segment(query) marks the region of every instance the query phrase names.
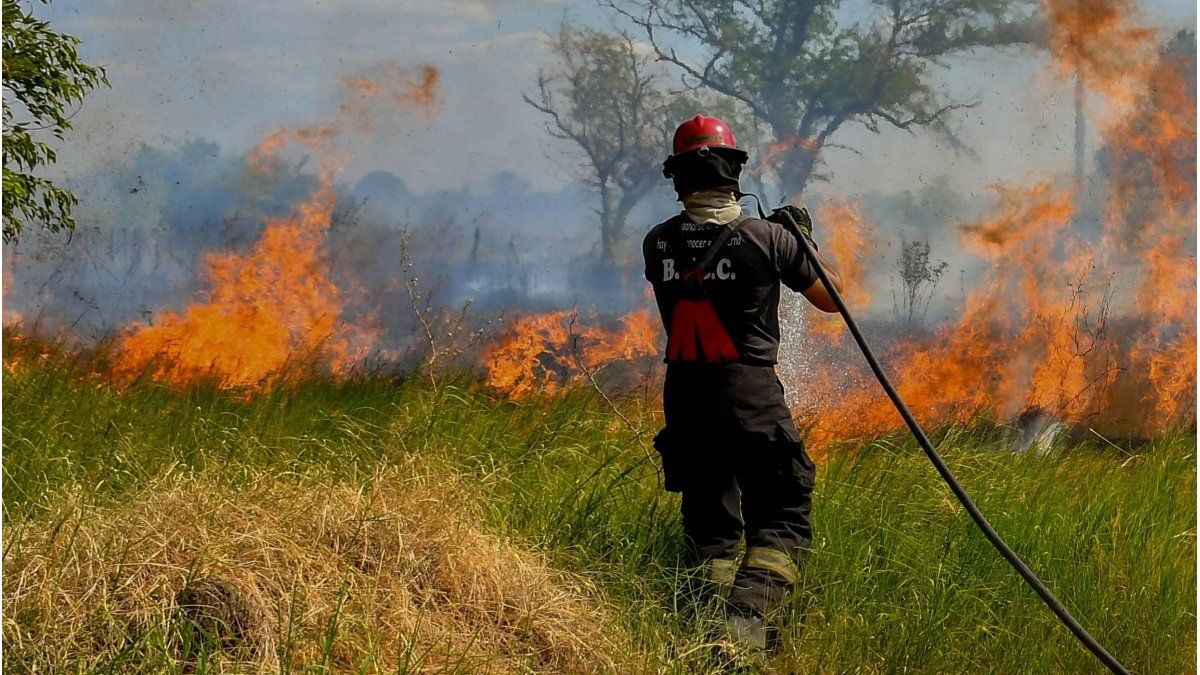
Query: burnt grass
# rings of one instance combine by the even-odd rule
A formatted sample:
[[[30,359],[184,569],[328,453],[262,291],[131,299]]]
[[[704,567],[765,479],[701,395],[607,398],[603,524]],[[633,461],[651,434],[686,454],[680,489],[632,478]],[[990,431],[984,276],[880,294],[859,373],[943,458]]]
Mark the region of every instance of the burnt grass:
[[[18,672],[37,667],[39,630],[25,601],[31,589],[11,589],[9,572],[28,564],[12,541],[26,531],[57,532],[65,503],[114,513],[168,476],[230,494],[250,494],[261,484],[326,485],[366,493],[390,468],[428,462],[463,486],[453,498],[495,541],[504,542],[595,588],[581,593],[629,637],[607,662],[626,672],[708,672],[709,611],[689,604],[681,571],[677,496],[662,492],[648,441],[659,425],[655,401],[631,396],[616,400],[629,425],[586,387],[545,401],[507,401],[468,378],[446,378],[435,390],[418,379],[370,378],[351,382],[307,381],[252,397],[203,386],[183,391],[147,381],[120,389],[50,358],[5,366],[3,386],[3,509],[5,529],[4,664]],[[994,551],[962,511],[911,438],[897,435],[852,448],[834,448],[819,466],[814,509],[816,536],[801,589],[777,619],[781,645],[770,666],[779,672],[1101,672],[1101,668]],[[937,430],[934,437],[952,468],[1000,533],[1115,656],[1134,672],[1196,672],[1195,430],[1185,429],[1118,449],[1098,439],[1072,438],[1057,456],[1000,453],[1001,430],[983,424]],[[387,640],[400,641],[361,612],[359,631],[288,632],[288,616],[272,611],[257,616],[271,653],[246,667],[279,670],[329,669],[332,651],[362,671],[554,671],[535,657],[468,662],[379,647]],[[190,617],[183,648],[177,627],[97,625],[92,647],[61,655],[60,670],[195,672],[225,662],[194,659],[195,641],[210,636],[208,650],[241,649],[239,599],[220,622],[205,614]],[[334,585],[338,608],[366,602],[371,590]],[[494,650],[531,649],[519,621],[506,629],[519,637],[494,639]],[[209,581],[186,592],[239,598],[227,582]],[[195,598],[163,610],[187,616]],[[450,643],[470,651],[470,636]],[[131,548],[142,533],[130,530]]]

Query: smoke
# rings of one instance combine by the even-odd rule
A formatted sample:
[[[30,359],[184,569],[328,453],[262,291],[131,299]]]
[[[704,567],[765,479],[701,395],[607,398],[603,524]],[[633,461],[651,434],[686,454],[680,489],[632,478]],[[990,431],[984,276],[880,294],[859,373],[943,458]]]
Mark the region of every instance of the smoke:
[[[577,303],[610,309],[627,305],[641,289],[632,273],[597,283],[593,264],[591,195],[573,185],[540,193],[510,170],[494,174],[485,192],[464,188],[415,193],[395,174],[379,170],[353,183],[342,183],[342,168],[353,161],[353,149],[368,144],[397,146],[396,137],[426,128],[443,111],[442,74],[432,65],[411,67],[387,60],[339,79],[340,101],[324,121],[276,127],[247,153],[231,152],[203,139],[167,146],[142,145],[102,166],[75,172],[66,182],[81,198],[77,231],[68,237],[35,231],[5,250],[5,314],[31,331],[86,344],[110,338],[131,324],[152,325],[206,292],[211,255],[250,255],[272,219],[288,218],[320,188],[330,191],[329,218],[321,248],[339,288],[353,291],[344,319],[351,324],[369,322],[386,332],[382,351],[402,354],[412,336],[414,319],[400,274],[403,242],[411,257],[411,275],[421,280],[423,292],[449,308],[472,300],[476,307],[496,313],[502,308],[544,309]],[[406,162],[414,174],[443,157],[411,157]]]
[[[551,315],[577,306],[608,318],[645,308],[636,226],[622,248],[617,269],[598,264],[595,196],[576,186],[534,189],[523,170],[535,148],[511,154],[505,171],[444,188],[413,190],[433,167],[472,173],[471,153],[416,153],[404,142],[440,125],[452,104],[442,70],[387,61],[337,79],[341,96],[317,122],[279,125],[247,152],[199,139],[179,144],[143,145],[103,167],[73,174],[68,184],[81,195],[80,228],[70,240],[33,231],[5,254],[5,321],[84,343],[182,324],[187,308],[215,301],[245,304],[269,295],[269,272],[295,251],[271,234],[274,223],[292,222],[311,207],[319,211],[316,235],[301,250],[307,268],[288,278],[317,292],[322,302],[304,306],[302,328],[288,331],[288,352],[322,350],[352,326],[369,346],[350,350],[355,359],[404,361],[422,349],[422,329],[408,289],[419,285],[422,304],[453,310],[470,301],[480,323],[505,313]],[[1050,160],[1033,178],[993,190],[967,191],[947,160],[940,175],[911,190],[913,165],[854,159],[865,177],[885,172],[897,178],[840,191],[861,174],[836,168],[840,177],[810,204],[818,217],[817,238],[853,281],[852,305],[901,365],[926,397],[924,411],[936,419],[992,405],[1008,416],[1031,404],[1088,417],[1149,402],[1159,420],[1178,420],[1185,406],[1174,393],[1195,376],[1180,338],[1195,331],[1183,317],[1194,302],[1182,289],[1194,281],[1194,261],[1178,257],[1194,240],[1194,230],[1181,226],[1194,211],[1194,122],[1179,113],[1195,103],[1194,43],[1179,37],[1159,59],[1147,50],[1147,32],[1128,19],[1129,3],[1048,3],[1054,73],[1078,72],[1120,117],[1104,126],[1084,199],[1069,195],[1067,167]],[[786,327],[785,376],[800,408],[842,397],[848,411],[859,411],[866,382],[836,320],[806,316],[794,301]],[[903,240],[928,243],[930,263],[948,270],[928,287],[928,309],[916,324],[899,331],[893,321],[902,280],[896,268]],[[1106,311],[1109,355],[1080,369],[1076,328]],[[1063,388],[1113,387],[1107,368],[1135,363],[1146,372],[1118,403],[1109,392],[1062,399]],[[358,177],[347,171],[365,146],[395,148],[396,164]],[[662,192],[646,199],[629,221],[651,225],[677,209],[664,180]],[[971,375],[996,365],[1004,382],[955,388],[944,385],[956,376],[932,366],[946,362]],[[992,341],[991,351],[939,352],[937,341],[949,331],[969,347],[972,339]],[[213,289],[216,268],[250,279],[242,293],[225,295]],[[457,132],[482,144],[493,143],[493,128],[469,126]],[[1096,40],[1129,46],[1120,55],[1108,54]],[[268,302],[276,314],[287,314],[287,295]],[[1027,228],[1030,221],[1043,224],[1044,248]],[[605,333],[596,328],[594,353],[606,354]],[[935,147],[920,154],[945,160],[946,150]],[[554,341],[563,334],[558,323],[543,333]],[[1131,106],[1128,91],[1152,92]],[[828,433],[842,436],[862,430],[833,427]],[[1133,291],[1110,296],[1108,285]],[[214,259],[246,263],[214,267]]]

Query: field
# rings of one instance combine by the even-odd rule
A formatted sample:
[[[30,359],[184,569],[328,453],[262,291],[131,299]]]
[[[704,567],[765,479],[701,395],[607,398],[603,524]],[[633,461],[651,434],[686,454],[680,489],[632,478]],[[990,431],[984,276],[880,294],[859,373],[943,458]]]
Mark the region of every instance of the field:
[[[430,385],[414,380],[311,381],[248,399],[202,387],[183,392],[144,382],[119,391],[86,374],[46,361],[6,367],[3,392],[4,664],[14,672],[247,671],[316,672],[705,672],[711,668],[707,638],[712,611],[690,605],[681,592],[677,498],[662,491],[645,446],[658,424],[654,406],[630,397],[617,402],[633,429],[588,388],[538,403],[506,402],[466,379]],[[1100,668],[986,543],[911,441],[898,435],[855,451],[843,448],[820,465],[815,500],[816,538],[802,590],[781,619],[781,648],[769,667],[778,672],[1098,672]],[[1191,429],[1119,450],[1098,440],[1069,448],[1059,458],[998,453],[993,431],[950,427],[934,434],[950,464],[993,523],[1095,635],[1134,672],[1195,672],[1195,437]],[[179,608],[183,590],[223,598],[232,628],[195,629],[217,623]]]

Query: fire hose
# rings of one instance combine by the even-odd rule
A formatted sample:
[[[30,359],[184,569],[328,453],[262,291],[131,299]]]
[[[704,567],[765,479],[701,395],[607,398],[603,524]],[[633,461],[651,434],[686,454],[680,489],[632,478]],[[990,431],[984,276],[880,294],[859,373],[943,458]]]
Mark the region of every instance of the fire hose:
[[[794,234],[804,255],[808,257],[819,279],[824,285],[874,374],[930,461],[975,523],[1000,554],[1038,595],[1049,608],[1083,645],[1113,673],[1128,675],[1128,671],[1078,622],[1052,592],[999,535],[954,476],[888,378],[855,322],[838,290],[830,281],[808,241],[787,209],[780,209],[781,213]]]

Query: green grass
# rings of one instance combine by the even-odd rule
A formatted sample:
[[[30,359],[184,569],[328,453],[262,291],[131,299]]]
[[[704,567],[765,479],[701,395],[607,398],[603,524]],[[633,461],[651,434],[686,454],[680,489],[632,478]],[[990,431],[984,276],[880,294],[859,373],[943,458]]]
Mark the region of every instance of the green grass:
[[[591,391],[579,391],[548,402],[520,403],[501,400],[467,381],[445,382],[436,393],[414,381],[311,382],[246,401],[207,388],[183,392],[144,382],[122,393],[56,366],[42,365],[5,374],[3,399],[3,505],[6,527],[41,522],[67,497],[98,504],[116,503],[165,473],[193,473],[234,487],[269,474],[323,473],[355,486],[370,480],[379,467],[424,457],[452,466],[478,488],[475,507],[495,533],[547,554],[556,565],[593,579],[661,672],[702,671],[704,630],[677,596],[679,554],[678,498],[659,490],[656,470],[634,433]],[[1074,640],[977,531],[913,442],[899,435],[856,452],[839,452],[819,467],[814,514],[817,535],[800,590],[782,620],[783,642],[774,664],[780,672],[1101,672],[1098,663]],[[996,528],[1111,652],[1135,672],[1195,672],[1195,436],[1190,430],[1151,440],[1128,455],[1103,445],[1070,447],[1057,459],[989,451],[993,439],[984,432],[953,429],[934,434],[949,463]],[[620,403],[646,443],[658,424],[655,406],[628,399]]]

